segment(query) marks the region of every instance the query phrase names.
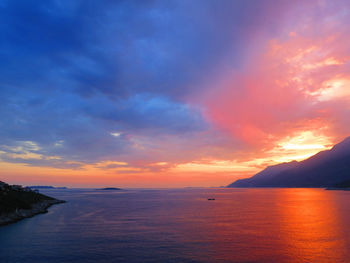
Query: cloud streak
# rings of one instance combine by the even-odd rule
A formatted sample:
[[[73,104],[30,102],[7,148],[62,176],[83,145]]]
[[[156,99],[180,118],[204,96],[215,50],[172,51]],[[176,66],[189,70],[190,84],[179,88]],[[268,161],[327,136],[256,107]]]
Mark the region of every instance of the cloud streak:
[[[202,171],[208,170],[206,183],[225,184],[232,180],[230,174],[238,177],[253,173],[259,167],[279,161],[305,157],[332,144],[349,134],[350,73],[349,30],[346,26],[350,23],[349,4],[345,1],[219,1],[46,1],[39,5],[29,1],[2,1],[0,5],[0,141],[0,157],[3,165],[16,164],[29,172],[36,167],[43,169],[62,169],[62,174],[77,171],[84,173],[96,172],[96,178],[107,172],[130,183],[125,174],[144,176],[143,182],[158,176],[165,186],[171,177],[182,179],[175,184],[191,185]],[[60,176],[52,170],[52,178]]]

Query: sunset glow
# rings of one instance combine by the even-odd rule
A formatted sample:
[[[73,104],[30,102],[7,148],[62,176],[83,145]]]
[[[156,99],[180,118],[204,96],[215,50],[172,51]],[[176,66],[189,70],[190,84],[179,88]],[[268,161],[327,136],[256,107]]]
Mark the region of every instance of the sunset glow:
[[[0,96],[0,179],[9,183],[38,184],[42,182],[59,186],[179,187],[186,186],[222,186],[240,178],[250,176],[270,165],[282,162],[300,161],[326,149],[350,135],[350,5],[347,1],[158,1],[147,3],[128,1],[105,5],[98,2],[93,6],[50,1],[41,8],[7,2],[3,4],[0,29],[2,37]]]

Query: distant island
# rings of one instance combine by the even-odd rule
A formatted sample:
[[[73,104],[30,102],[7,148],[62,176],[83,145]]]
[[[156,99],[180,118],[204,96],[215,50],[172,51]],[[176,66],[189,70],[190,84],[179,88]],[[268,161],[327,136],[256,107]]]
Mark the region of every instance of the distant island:
[[[67,187],[61,187],[47,186],[28,186],[29,188],[34,189],[67,189]]]
[[[65,201],[56,199],[39,193],[35,191],[28,187],[23,187],[19,185],[9,185],[5,183],[0,181],[0,226],[12,223],[20,220],[24,218],[31,217],[37,214],[46,213],[48,208],[52,205],[66,202]]]
[[[95,189],[97,190],[123,190],[121,188],[109,187],[105,188]]]
[[[340,189],[345,189],[350,188],[350,136],[343,141],[337,144],[331,150],[322,151],[311,157],[303,161],[298,162],[294,161],[287,163],[283,163],[268,167],[250,178],[240,179],[227,186],[228,187],[237,188],[260,187],[306,187],[327,188],[331,190]]]

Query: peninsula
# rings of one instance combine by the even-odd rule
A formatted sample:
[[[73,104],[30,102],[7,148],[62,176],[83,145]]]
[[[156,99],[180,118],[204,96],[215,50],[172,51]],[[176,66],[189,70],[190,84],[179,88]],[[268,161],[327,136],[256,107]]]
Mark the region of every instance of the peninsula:
[[[0,226],[5,225],[16,222],[24,218],[28,218],[41,213],[46,213],[48,208],[52,205],[62,203],[66,201],[56,199],[42,194],[37,192],[33,190],[28,187],[23,187],[19,185],[9,185],[5,183],[0,181]]]

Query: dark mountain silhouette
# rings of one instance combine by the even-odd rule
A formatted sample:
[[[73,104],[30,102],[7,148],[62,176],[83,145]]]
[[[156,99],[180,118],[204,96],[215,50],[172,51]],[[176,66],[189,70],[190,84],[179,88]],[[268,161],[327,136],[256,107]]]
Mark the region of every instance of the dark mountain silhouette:
[[[228,186],[229,187],[339,187],[348,185],[350,181],[350,136],[343,141],[335,145],[332,149],[320,152],[313,156],[303,161],[299,162],[294,161],[287,163],[283,163],[268,167],[252,177],[238,180]]]

